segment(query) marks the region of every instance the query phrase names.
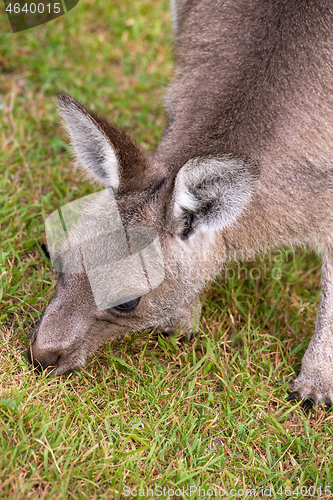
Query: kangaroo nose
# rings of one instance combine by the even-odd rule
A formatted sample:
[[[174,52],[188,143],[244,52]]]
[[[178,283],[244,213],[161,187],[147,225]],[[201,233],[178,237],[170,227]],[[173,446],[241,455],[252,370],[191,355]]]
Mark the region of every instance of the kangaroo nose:
[[[31,341],[27,351],[27,356],[28,360],[37,370],[41,372],[46,370],[51,373],[58,366],[60,359],[60,353],[55,350],[51,350],[47,349],[43,350],[34,345]]]

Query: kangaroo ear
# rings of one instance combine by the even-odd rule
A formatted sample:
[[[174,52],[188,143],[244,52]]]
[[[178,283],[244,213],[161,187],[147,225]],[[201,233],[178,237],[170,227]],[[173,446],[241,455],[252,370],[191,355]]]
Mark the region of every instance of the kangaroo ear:
[[[141,150],[125,132],[110,124],[105,120],[88,111],[79,103],[67,94],[61,93],[58,100],[59,110],[71,140],[75,152],[82,166],[90,177],[106,186],[117,190],[122,188],[133,189],[138,188],[138,179],[142,177],[143,172],[146,168],[146,160]]]
[[[186,240],[199,231],[206,232],[216,229],[222,229],[235,221],[251,198],[257,180],[259,176],[259,169],[257,163],[246,157],[229,154],[209,156],[191,159],[182,167],[176,177],[173,198],[173,212],[176,219],[181,219],[181,237]]]

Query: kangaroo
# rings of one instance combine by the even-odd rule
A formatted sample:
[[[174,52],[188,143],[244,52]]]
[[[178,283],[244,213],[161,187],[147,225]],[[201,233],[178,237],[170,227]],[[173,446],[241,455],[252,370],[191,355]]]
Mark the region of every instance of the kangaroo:
[[[229,260],[250,260],[254,254],[281,246],[305,246],[318,252],[323,258],[321,300],[314,334],[302,361],[301,371],[292,386],[292,396],[330,407],[333,403],[333,53],[333,8],[330,0],[173,0],[175,68],[174,81],[167,93],[166,102],[168,121],[162,140],[154,152],[147,154],[123,131],[88,110],[65,93],[59,96],[59,108],[77,157],[85,171],[94,179],[114,191],[123,224],[148,226],[157,230],[164,259],[165,278],[157,288],[126,303],[99,311],[96,306],[86,273],[58,273],[56,293],[31,336],[28,356],[33,363],[58,375],[83,365],[90,354],[106,341],[119,338],[131,331],[148,330],[157,327],[169,335],[181,329],[190,337],[200,316],[200,291],[219,274]]]

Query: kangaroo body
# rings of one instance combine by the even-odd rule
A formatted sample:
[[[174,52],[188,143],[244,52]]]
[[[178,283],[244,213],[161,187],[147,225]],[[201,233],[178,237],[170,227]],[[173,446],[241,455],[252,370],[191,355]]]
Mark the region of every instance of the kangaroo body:
[[[307,246],[323,255],[322,294],[315,334],[303,359],[301,372],[292,387],[296,397],[333,405],[333,42],[333,9],[329,0],[307,1],[273,0],[173,1],[175,59],[176,63],[174,82],[168,91],[166,102],[169,122],[157,150],[147,157],[124,132],[89,112],[66,94],[60,95],[59,106],[76,153],[84,168],[95,178],[115,191],[123,223],[153,226],[159,233],[166,271],[165,281],[124,312],[120,307],[97,312],[87,278],[83,275],[59,275],[56,295],[46,310],[31,339],[30,354],[36,364],[53,369],[57,375],[83,364],[87,356],[106,340],[120,337],[130,331],[158,327],[171,334],[177,326],[191,331],[200,314],[198,292],[221,271],[228,260],[245,260],[264,250],[280,246]]]

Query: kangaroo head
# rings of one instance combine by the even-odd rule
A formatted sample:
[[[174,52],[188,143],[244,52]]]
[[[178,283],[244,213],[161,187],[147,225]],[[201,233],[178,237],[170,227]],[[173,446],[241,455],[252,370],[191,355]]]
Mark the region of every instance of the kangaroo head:
[[[148,156],[122,131],[88,111],[68,95],[60,94],[59,107],[76,154],[83,168],[95,180],[113,190],[122,222],[128,227],[136,226],[152,228],[157,232],[164,263],[164,279],[156,288],[143,295],[109,308],[98,310],[87,273],[58,272],[57,291],[32,334],[27,355],[35,365],[50,370],[55,374],[61,374],[84,364],[88,355],[106,341],[119,338],[129,332],[158,328],[170,335],[177,329],[189,336],[200,317],[200,305],[198,294],[205,284],[215,276],[226,259],[226,250],[223,244],[223,230],[235,222],[250,199],[258,176],[257,165],[247,158],[229,154],[203,155],[190,159],[178,169],[163,164],[163,160]],[[108,216],[102,200],[91,206],[96,218]],[[131,287],[131,277],[123,275],[127,290]],[[80,226],[80,220],[76,229],[78,235],[87,230]],[[96,254],[100,251],[96,240]]]

